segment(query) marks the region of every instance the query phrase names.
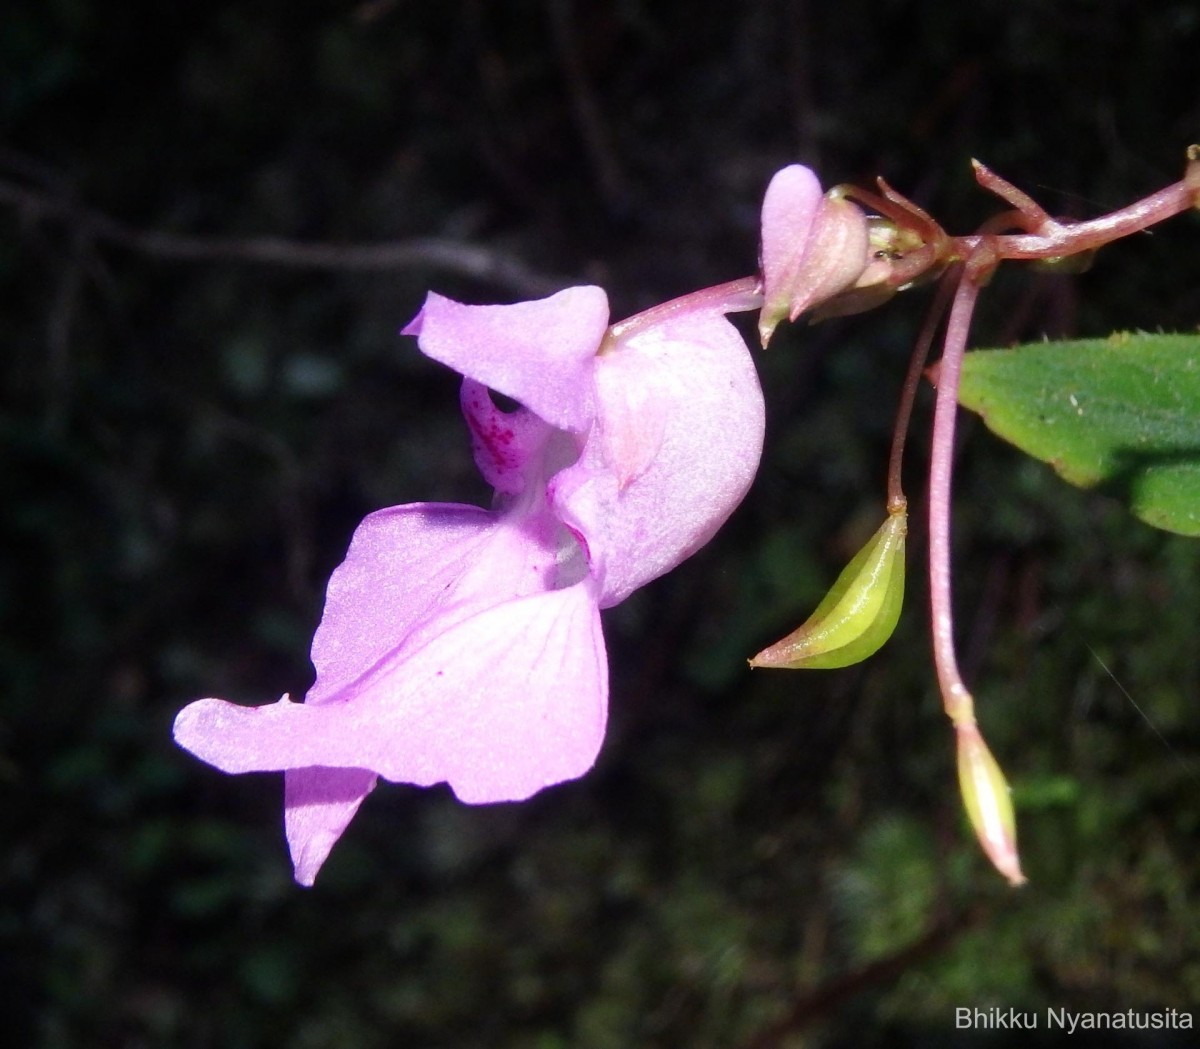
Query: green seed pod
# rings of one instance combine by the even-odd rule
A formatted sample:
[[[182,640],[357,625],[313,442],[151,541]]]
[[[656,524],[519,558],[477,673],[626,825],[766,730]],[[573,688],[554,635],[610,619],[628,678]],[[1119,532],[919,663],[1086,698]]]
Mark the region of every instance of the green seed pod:
[[[875,653],[890,637],[898,621],[903,599],[905,564],[906,508],[900,507],[889,511],[889,517],[843,571],[811,617],[793,633],[756,655],[750,662],[752,666],[797,669],[830,669],[853,665]]]

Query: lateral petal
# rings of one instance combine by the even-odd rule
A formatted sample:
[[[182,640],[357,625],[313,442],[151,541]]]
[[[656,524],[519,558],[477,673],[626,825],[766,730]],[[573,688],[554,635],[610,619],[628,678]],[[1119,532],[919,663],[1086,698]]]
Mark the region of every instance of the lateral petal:
[[[311,886],[334,845],[346,828],[369,792],[374,788],[377,778],[372,771],[354,768],[338,769],[314,767],[288,770],[285,774],[285,831],[294,867],[295,879],[300,885]]]
[[[323,616],[312,643],[312,659],[318,674],[305,702],[318,703],[345,697],[348,689],[385,661],[490,604],[550,588],[557,571],[557,548],[563,533],[549,513],[518,520],[467,505],[420,503],[389,508],[372,513],[358,525],[344,560],[329,579]]]
[[[426,786],[446,781],[463,802],[480,803],[522,800],[546,786],[581,776],[593,764],[603,738],[607,706],[607,664],[592,584],[588,579],[566,589],[504,602],[478,613],[362,682],[356,695],[345,703],[296,704],[287,699],[262,707],[245,707],[217,699],[203,699],[184,708],[175,721],[175,741],[202,759],[229,773],[322,767],[371,770],[390,780]]]

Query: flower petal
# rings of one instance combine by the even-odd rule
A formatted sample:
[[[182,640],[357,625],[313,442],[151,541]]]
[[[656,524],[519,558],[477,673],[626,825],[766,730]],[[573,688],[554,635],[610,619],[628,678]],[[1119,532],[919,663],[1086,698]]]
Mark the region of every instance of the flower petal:
[[[580,432],[588,429],[593,413],[591,366],[607,329],[609,312],[606,294],[599,287],[581,286],[564,290],[544,299],[507,305],[465,305],[430,292],[418,316],[403,329],[404,334],[417,335],[422,353],[514,399],[557,428]]]
[[[300,885],[311,886],[321,866],[357,811],[362,801],[375,785],[377,778],[372,771],[361,769],[334,769],[317,767],[288,770],[285,774],[285,831],[294,865],[295,879]]]
[[[650,466],[661,448],[667,422],[668,404],[655,383],[646,381],[645,364],[641,354],[617,351],[605,354],[596,371],[597,397],[603,415],[599,431],[603,467],[615,475],[619,488],[623,489]]]
[[[558,572],[558,549],[566,535],[549,514],[523,519],[510,518],[466,505],[426,503],[387,508],[367,516],[355,531],[345,559],[329,579],[323,616],[312,643],[312,659],[318,674],[305,702],[321,703],[351,696],[353,685],[403,648],[415,646],[489,604],[551,588]]]
[[[503,495],[519,495],[541,484],[556,470],[578,458],[580,443],[574,436],[553,428],[541,418],[525,408],[510,412],[501,411],[493,401],[487,387],[471,379],[464,379],[460,396],[461,407],[471,433],[473,454],[477,465],[485,480]]]
[[[558,473],[551,484],[555,506],[569,526],[583,536],[601,586],[600,607],[614,606],[636,589],[674,567],[706,543],[743,498],[753,479],[762,451],[765,409],[757,376],[744,340],[722,314],[709,310],[675,315],[643,328],[636,328],[597,360],[598,419],[578,463]],[[621,390],[636,381],[642,408],[631,413]],[[645,436],[614,433],[634,425],[640,413],[649,419]],[[610,383],[602,372],[619,369],[621,382]],[[644,454],[652,442],[653,454]]]
[[[504,602],[480,612],[373,675],[347,703],[296,704],[287,699],[262,707],[244,707],[217,699],[200,700],[184,708],[175,721],[175,741],[204,760],[230,773],[314,767],[372,770],[390,780],[428,786],[445,780],[464,803],[522,800],[546,786],[581,776],[593,764],[604,734],[607,700],[607,668],[593,584],[587,580],[565,589]]]
[[[812,170],[802,165],[795,164],[784,167],[773,176],[764,195],[761,220],[761,260],[764,300],[760,325],[764,347],[777,323],[790,314],[793,284],[804,257],[807,243],[818,215],[823,197],[819,180]]]

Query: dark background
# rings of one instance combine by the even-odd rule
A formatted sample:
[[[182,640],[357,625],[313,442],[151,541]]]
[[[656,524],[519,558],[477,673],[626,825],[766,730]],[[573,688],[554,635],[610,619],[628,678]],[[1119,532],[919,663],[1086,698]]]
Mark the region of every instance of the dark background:
[[[995,1045],[1005,1038],[954,1030],[954,1008],[1195,1009],[1200,1001],[1200,551],[1195,542],[1152,531],[1102,496],[1072,490],[965,419],[955,535],[963,659],[989,740],[1014,783],[1028,887],[1010,892],[979,855],[960,815],[951,743],[929,664],[920,513],[914,522],[908,604],[895,640],[868,664],[840,672],[748,673],[744,659],[800,622],[879,518],[893,400],[928,296],[916,291],[873,314],[783,332],[759,363],[769,406],[768,444],[757,486],[720,536],[690,563],[605,616],[613,679],[611,729],[595,772],[519,806],[463,808],[445,791],[385,785],[369,798],[311,891],[293,886],[280,830],[280,776],[223,777],[172,746],[168,729],[178,707],[203,694],[259,703],[304,691],[324,585],[360,516],[383,505],[423,499],[485,500],[455,407],[456,380],[397,335],[429,287],[468,301],[512,301],[585,280],[606,286],[617,315],[754,270],[760,196],[773,170],[799,159],[831,183],[885,178],[962,233],[996,210],[973,184],[967,158],[979,156],[1061,216],[1095,216],[1180,178],[1186,144],[1200,140],[1200,4],[978,0],[973,3],[631,0],[123,3],[94,0],[6,0],[0,15],[0,572],[0,1018],[12,1044],[53,1047],[506,1047],[536,1049]],[[984,298],[974,344],[1125,329],[1194,330],[1200,313],[1199,224],[1194,215],[1107,249],[1082,277],[1002,271]],[[291,242],[363,245],[419,239],[415,249],[372,271],[347,250],[308,268]],[[922,397],[908,475],[919,505],[929,398]],[[284,238],[270,265],[249,258],[261,236]],[[1112,1045],[1185,1044],[1130,1035]]]

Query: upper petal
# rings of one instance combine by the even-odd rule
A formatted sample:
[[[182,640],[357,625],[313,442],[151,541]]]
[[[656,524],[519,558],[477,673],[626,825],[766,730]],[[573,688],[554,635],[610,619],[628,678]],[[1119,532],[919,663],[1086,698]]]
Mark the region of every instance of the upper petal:
[[[213,698],[192,703],[176,718],[175,737],[179,744],[225,772],[239,772],[322,767],[371,770],[391,780],[426,786],[446,780],[462,801],[476,803],[524,799],[546,786],[583,775],[593,764],[604,734],[607,702],[607,668],[593,586],[586,580],[570,588],[502,603],[483,611],[434,638],[420,650],[397,659],[345,703],[297,704],[287,700],[261,707],[244,707]]]
[[[422,353],[518,401],[553,426],[578,432],[588,429],[593,413],[591,366],[608,326],[608,300],[602,288],[582,286],[567,289],[544,299],[507,305],[464,305],[431,292],[418,315],[402,332],[417,336]]]
[[[754,477],[762,450],[764,423],[763,393],[742,335],[718,312],[706,310],[673,315],[640,329],[636,326],[597,361],[598,415],[579,462],[556,475],[551,486],[556,507],[570,526],[584,536],[593,567],[601,582],[600,607],[613,606],[645,583],[673,568],[707,542],[743,498]],[[608,370],[620,380],[609,382]]]

